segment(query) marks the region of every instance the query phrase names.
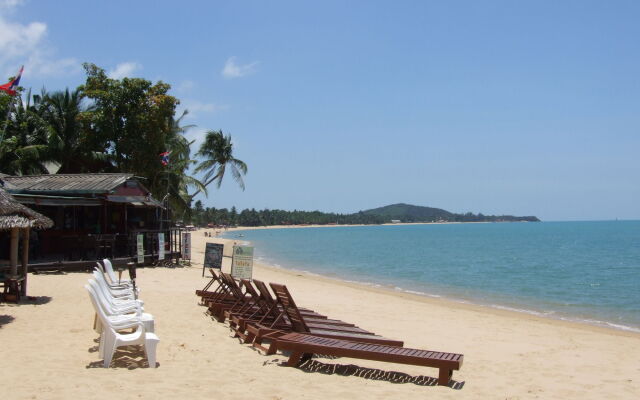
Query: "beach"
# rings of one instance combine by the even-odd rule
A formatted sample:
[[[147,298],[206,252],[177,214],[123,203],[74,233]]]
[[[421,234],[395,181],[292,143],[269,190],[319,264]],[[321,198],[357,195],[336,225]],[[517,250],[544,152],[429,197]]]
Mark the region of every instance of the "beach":
[[[141,352],[117,351],[110,369],[104,369],[97,353],[97,334],[92,330],[93,312],[84,285],[91,275],[84,273],[29,275],[29,295],[36,298],[18,305],[0,303],[0,379],[6,398],[26,399],[109,398],[269,399],[372,398],[517,399],[533,398],[628,399],[640,397],[640,334],[506,311],[345,282],[256,263],[253,272],[255,279],[286,284],[299,305],[347,321],[386,337],[403,340],[408,347],[465,354],[460,371],[454,371],[452,387],[435,386],[433,382],[438,369],[344,358],[336,359],[317,358],[305,369],[281,366],[287,358],[281,354],[266,356],[230,337],[228,328],[206,316],[194,293],[210,280],[201,276],[205,242],[226,243],[225,254],[230,255],[232,240],[204,237],[204,230],[192,232],[192,266],[180,268],[144,268],[138,270],[138,283],[146,310],[156,318],[156,332],[161,340],[157,351],[158,369],[149,368]],[[222,271],[229,271],[230,259],[225,257]]]

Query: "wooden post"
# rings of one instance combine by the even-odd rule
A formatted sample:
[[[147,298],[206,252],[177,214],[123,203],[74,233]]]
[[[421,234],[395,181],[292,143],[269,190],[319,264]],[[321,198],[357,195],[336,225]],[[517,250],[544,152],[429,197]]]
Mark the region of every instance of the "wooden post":
[[[19,228],[12,228],[10,235],[10,260],[11,274],[14,278],[17,274],[18,247],[19,235]]]
[[[21,289],[21,295],[26,297],[27,287],[28,264],[29,252],[29,233],[31,229],[27,228],[22,229],[23,235],[23,241],[22,264],[22,274],[24,278]]]

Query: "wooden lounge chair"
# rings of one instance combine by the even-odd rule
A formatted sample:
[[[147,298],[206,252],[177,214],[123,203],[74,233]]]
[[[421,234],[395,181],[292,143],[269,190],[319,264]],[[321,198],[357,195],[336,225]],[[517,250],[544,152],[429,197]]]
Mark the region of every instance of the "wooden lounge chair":
[[[228,295],[221,300],[219,299],[208,299],[207,302],[209,313],[219,322],[225,322],[225,316],[224,312],[227,310],[237,309],[243,307],[247,301],[251,301],[251,297],[242,292],[242,290],[233,277],[229,274],[221,272],[219,277],[228,291]]]
[[[385,338],[377,335],[371,332],[351,332],[337,331],[332,327],[326,326],[318,328],[313,328],[308,325],[296,305],[286,286],[278,284],[272,283],[270,285],[276,296],[278,302],[282,307],[282,312],[281,317],[268,326],[258,323],[248,323],[247,328],[247,335],[246,342],[251,341],[253,346],[263,351],[267,354],[272,354],[276,351],[274,338],[280,336],[285,332],[290,331],[300,333],[308,333],[316,336],[341,339],[367,343],[371,343],[402,347],[404,343],[401,341]],[[288,320],[290,326],[284,327],[276,324],[285,316]],[[271,342],[269,347],[265,347],[262,342],[266,339]]]
[[[439,368],[438,385],[448,385],[453,370],[459,370],[463,362],[463,354],[439,352],[382,345],[355,342],[330,338],[324,338],[308,334],[294,333],[289,333],[275,338],[275,345],[278,350],[292,352],[286,365],[295,366],[304,361],[310,359],[313,354],[319,354],[333,356],[354,358],[414,365]]]
[[[225,311],[225,315],[229,321],[231,329],[235,331],[235,335],[245,340],[247,336],[245,333],[247,324],[251,322],[255,323],[264,324],[270,323],[270,327],[276,329],[281,328],[289,331],[290,324],[278,303],[271,298],[267,299],[265,297],[258,294],[249,280],[243,279],[241,282],[246,291],[253,299],[251,303],[237,311],[231,310]],[[338,320],[329,319],[324,316],[317,318],[318,314],[308,310],[304,315],[305,321],[308,327],[312,329],[323,329],[360,334],[373,334],[350,323]],[[276,322],[281,319],[280,323]]]
[[[257,322],[264,324],[271,324],[282,315],[282,308],[278,302],[270,294],[264,282],[254,279],[253,283],[247,280],[241,280],[247,292],[258,306],[255,312],[247,315],[235,315],[233,318],[233,324],[238,324],[240,328],[248,321]],[[305,318],[307,322],[334,325],[356,327],[353,324],[338,320],[330,319],[326,316],[309,309],[299,308],[301,315]],[[282,321],[284,324],[289,323],[286,321]],[[257,291],[253,288],[254,284]]]
[[[222,286],[223,286],[222,282],[215,272],[211,267],[209,270],[212,275],[212,279],[206,284],[204,288],[200,290],[196,290],[196,295],[202,297],[207,295],[208,294],[214,293]],[[218,283],[218,286],[213,290],[209,290],[214,283]]]
[[[269,304],[278,304],[276,299],[272,296],[268,289],[266,284],[260,280],[254,279],[253,282],[261,297],[265,299]],[[310,309],[302,307],[299,307],[300,313],[304,316],[309,316],[318,319],[327,319],[327,316],[318,313]]]
[[[212,278],[202,290],[196,290],[196,295],[201,296],[201,305],[207,305],[207,303],[214,301],[219,302],[227,301],[225,302],[235,302],[236,300],[228,287],[218,274],[216,274],[214,270],[210,269],[211,275],[212,273]],[[217,287],[213,290],[211,290],[211,286],[217,282]]]

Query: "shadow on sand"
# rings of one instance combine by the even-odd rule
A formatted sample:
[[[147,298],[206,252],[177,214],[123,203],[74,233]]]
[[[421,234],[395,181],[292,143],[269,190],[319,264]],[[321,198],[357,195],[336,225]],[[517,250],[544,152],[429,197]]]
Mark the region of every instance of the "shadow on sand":
[[[139,346],[124,346],[117,349],[113,356],[111,363],[109,367],[114,368],[127,369],[131,370],[141,368],[149,368],[149,365],[143,349]],[[97,360],[86,365],[86,369],[95,368],[103,368],[104,360]],[[93,346],[87,350],[91,353],[98,353],[98,346]],[[156,363],[157,368],[161,363]]]
[[[5,325],[6,325],[14,321],[15,319],[15,317],[8,315],[0,315],[0,329]]]
[[[321,373],[330,375],[351,376],[357,376],[365,379],[380,380],[398,384],[405,384],[409,383],[421,386],[437,386],[437,379],[435,378],[421,375],[415,376],[400,372],[361,367],[353,364],[344,365],[340,364],[326,364],[316,360],[312,359],[304,362],[297,367],[303,371],[309,373]],[[448,386],[453,389],[460,390],[464,387],[465,381],[461,382],[450,380]],[[281,366],[286,366],[286,363],[282,363]]]
[[[27,305],[43,305],[48,303],[52,301],[52,297],[48,296],[29,296],[21,298],[20,302],[18,305],[22,304]]]

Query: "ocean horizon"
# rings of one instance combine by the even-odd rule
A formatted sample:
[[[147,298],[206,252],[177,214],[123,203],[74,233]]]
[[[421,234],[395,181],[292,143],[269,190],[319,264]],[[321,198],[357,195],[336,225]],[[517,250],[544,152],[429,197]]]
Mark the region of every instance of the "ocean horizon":
[[[640,331],[640,221],[548,221],[536,223],[499,223],[431,224],[312,227],[246,230],[226,233],[224,237],[248,242],[255,247],[256,258],[267,264],[287,269],[298,270],[338,279],[431,297],[440,297],[456,301],[636,332]]]

